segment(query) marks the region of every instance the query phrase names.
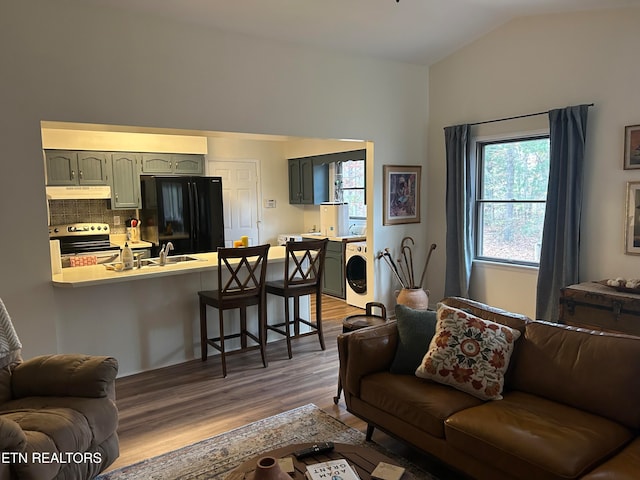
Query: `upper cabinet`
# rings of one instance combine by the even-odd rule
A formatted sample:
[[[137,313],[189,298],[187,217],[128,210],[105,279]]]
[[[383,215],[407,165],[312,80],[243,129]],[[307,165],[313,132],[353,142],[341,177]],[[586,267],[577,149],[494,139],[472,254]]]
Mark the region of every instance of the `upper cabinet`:
[[[197,175],[204,175],[204,155],[177,154],[172,155],[173,167],[174,174]]]
[[[106,185],[110,183],[110,159],[107,153],[101,152],[83,152],[56,150],[45,150],[47,181],[47,185],[58,186],[93,185]]]
[[[60,150],[45,150],[46,180],[48,186],[111,185],[111,209],[128,209],[141,208],[140,181],[140,173],[160,175],[187,175],[200,176],[204,174],[204,154],[169,154]]]
[[[193,154],[156,154],[146,153],[142,155],[142,173],[147,174],[187,175],[194,175],[196,176],[204,174],[204,156]]]
[[[330,194],[329,175],[329,165],[358,160],[366,161],[366,149],[356,150],[311,156],[307,157],[288,159],[289,199],[289,204],[318,204],[329,201]],[[362,181],[364,192],[364,177]],[[361,201],[364,202],[364,193]]]
[[[111,154],[112,159],[113,175],[111,194],[112,194],[111,209],[126,209],[141,208],[140,181],[140,169],[141,165],[140,154],[116,152]]]
[[[323,164],[315,163],[313,157],[305,157],[307,158],[288,159],[289,183],[289,204],[318,204],[328,201],[329,197],[329,171],[328,164]]]

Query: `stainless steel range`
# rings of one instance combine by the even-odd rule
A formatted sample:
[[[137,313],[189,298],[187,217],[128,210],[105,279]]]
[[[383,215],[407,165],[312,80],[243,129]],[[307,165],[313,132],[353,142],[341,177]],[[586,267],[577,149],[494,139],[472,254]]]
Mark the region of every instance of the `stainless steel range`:
[[[63,268],[73,266],[86,264],[111,262],[117,259],[120,253],[120,248],[110,242],[110,228],[108,224],[102,223],[76,223],[72,224],[49,226],[49,234],[50,240],[58,240],[60,244],[61,259]]]

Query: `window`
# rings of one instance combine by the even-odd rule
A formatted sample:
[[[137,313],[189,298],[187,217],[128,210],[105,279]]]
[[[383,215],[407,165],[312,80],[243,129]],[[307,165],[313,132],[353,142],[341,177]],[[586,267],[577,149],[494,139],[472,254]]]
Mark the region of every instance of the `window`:
[[[349,206],[349,218],[366,218],[365,189],[365,160],[352,160],[337,163],[337,191],[341,193],[341,197],[338,201],[348,202]]]
[[[532,137],[477,143],[478,183],[475,215],[476,235],[476,258],[502,262],[532,265],[539,264],[549,171],[549,136]]]

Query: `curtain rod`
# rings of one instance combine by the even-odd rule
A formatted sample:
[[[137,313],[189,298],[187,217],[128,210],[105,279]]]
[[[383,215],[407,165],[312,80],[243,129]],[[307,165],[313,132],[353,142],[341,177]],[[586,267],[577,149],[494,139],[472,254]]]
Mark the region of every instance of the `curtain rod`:
[[[511,120],[536,116],[548,114],[550,111],[544,111],[540,112],[515,116],[496,119],[471,123],[468,125],[471,126],[492,123]],[[586,105],[590,107],[594,106],[594,103]]]

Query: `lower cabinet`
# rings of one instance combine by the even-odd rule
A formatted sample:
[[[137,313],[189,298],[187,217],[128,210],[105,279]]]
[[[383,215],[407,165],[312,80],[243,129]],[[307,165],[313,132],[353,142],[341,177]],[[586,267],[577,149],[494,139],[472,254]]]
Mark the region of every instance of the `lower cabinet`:
[[[323,283],[323,293],[331,295],[342,299],[346,299],[345,278],[345,256],[344,243],[340,241],[328,241],[325,259]]]

